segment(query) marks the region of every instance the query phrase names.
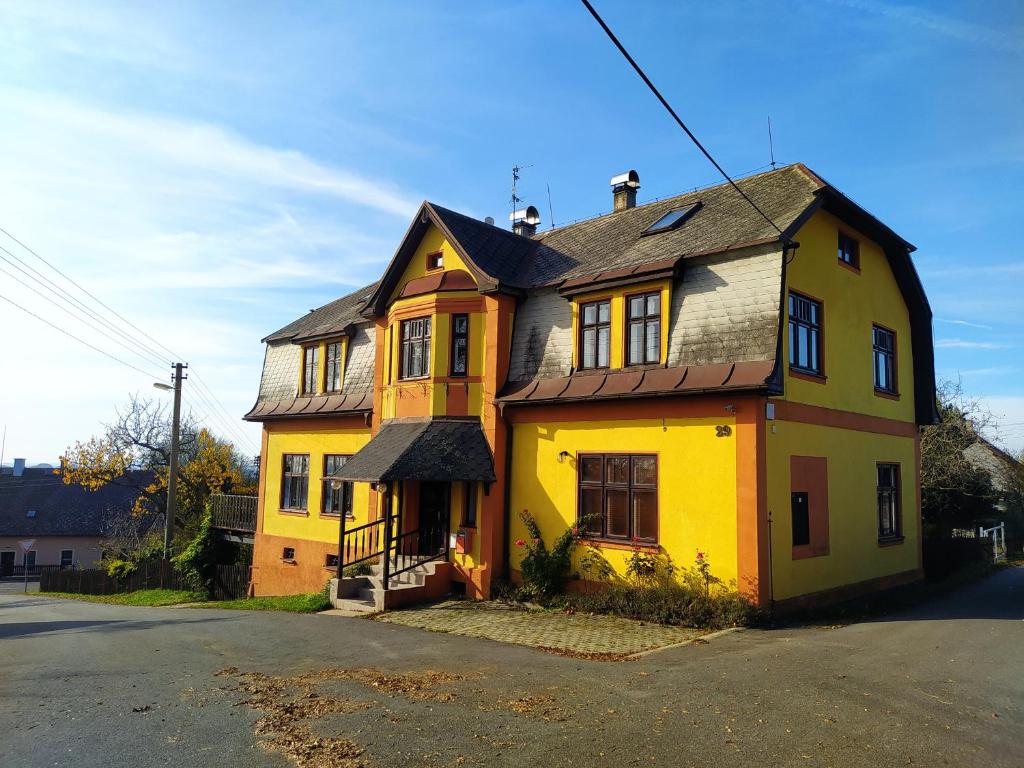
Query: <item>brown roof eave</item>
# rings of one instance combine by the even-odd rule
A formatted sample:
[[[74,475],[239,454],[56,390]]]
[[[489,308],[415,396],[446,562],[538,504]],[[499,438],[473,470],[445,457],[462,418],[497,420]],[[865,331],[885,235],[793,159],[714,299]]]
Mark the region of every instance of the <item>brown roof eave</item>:
[[[516,406],[543,405],[551,405],[584,402],[612,402],[624,400],[632,400],[683,397],[710,394],[720,394],[728,392],[760,392],[769,393],[770,389],[769,384],[749,385],[745,384],[733,386],[727,384],[715,387],[641,393],[630,392],[603,396],[599,393],[583,397],[576,398],[560,396],[540,399],[514,399],[496,398],[499,405],[504,408]]]

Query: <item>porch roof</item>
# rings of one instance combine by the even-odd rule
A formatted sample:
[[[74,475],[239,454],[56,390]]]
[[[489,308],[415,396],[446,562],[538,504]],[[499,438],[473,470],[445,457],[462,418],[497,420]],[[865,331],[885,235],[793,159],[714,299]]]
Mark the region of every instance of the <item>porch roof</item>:
[[[395,421],[384,424],[367,445],[355,454],[338,470],[329,477],[333,479],[362,482],[386,482],[398,480],[495,482],[492,454],[477,420],[431,419],[412,421]]]

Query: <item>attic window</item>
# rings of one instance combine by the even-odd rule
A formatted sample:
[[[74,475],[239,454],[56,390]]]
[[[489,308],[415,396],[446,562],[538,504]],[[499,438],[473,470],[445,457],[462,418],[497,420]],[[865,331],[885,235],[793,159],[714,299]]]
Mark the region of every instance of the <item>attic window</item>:
[[[28,510],[26,513],[27,517],[32,518],[36,517],[36,510]]]
[[[428,270],[435,270],[443,268],[443,252],[438,252],[427,255],[426,260],[426,265]]]
[[[701,201],[689,206],[672,210],[666,213],[649,226],[642,234],[645,235],[650,235],[673,230],[677,228],[687,221],[702,205]]]

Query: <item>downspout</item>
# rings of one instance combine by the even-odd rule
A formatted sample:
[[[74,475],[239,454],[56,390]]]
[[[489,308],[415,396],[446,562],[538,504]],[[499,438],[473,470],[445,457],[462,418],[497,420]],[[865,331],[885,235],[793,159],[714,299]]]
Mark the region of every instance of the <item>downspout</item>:
[[[506,444],[505,467],[504,502],[503,506],[504,530],[502,549],[502,573],[504,581],[510,581],[511,577],[510,560],[510,537],[511,509],[510,504],[513,438],[513,428],[504,415],[504,405],[499,405],[499,414],[505,424],[506,432]]]

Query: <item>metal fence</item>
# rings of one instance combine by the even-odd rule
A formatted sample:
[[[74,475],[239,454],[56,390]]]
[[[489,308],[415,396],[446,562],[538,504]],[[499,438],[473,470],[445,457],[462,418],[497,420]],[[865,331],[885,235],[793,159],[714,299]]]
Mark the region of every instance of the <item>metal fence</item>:
[[[115,594],[147,589],[159,589],[186,590],[191,589],[187,583],[168,561],[142,563],[133,574],[120,578],[109,576],[106,571],[97,569],[79,570],[54,570],[44,569],[40,575],[40,591],[98,595]]]
[[[256,527],[257,509],[257,497],[226,494],[213,494],[210,498],[213,526],[222,529],[243,532],[254,532]]]
[[[218,565],[210,591],[210,597],[214,600],[227,600],[240,599],[247,596],[250,577],[250,566],[245,564],[238,565]]]

